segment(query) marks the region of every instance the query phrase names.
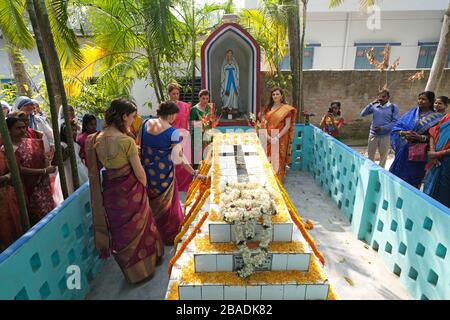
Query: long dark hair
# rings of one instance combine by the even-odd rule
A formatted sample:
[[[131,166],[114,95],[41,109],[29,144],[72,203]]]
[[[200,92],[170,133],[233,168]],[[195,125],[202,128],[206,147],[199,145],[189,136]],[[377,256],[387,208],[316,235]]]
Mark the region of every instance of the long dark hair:
[[[272,96],[272,95],[275,91],[279,91],[280,92],[282,96],[282,100],[281,101],[282,103],[286,103],[286,100],[284,95],[284,91],[283,89],[279,87],[276,87],[271,90],[269,98],[268,103],[265,109],[268,110],[269,110],[273,107],[274,103]]]
[[[96,121],[96,117],[94,115],[90,114],[85,114],[82,119],[82,133],[85,133],[87,130],[87,126],[90,122],[94,120]]]
[[[133,102],[123,98],[119,98],[112,101],[110,107],[106,110],[105,115],[105,126],[115,125],[117,129],[124,133],[128,132],[123,119],[123,115],[129,115],[137,111],[137,107]]]

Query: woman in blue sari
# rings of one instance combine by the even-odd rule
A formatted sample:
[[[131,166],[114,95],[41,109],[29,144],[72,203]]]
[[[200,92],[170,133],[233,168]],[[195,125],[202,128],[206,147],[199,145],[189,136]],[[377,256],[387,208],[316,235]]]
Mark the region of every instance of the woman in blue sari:
[[[446,206],[450,208],[450,114],[447,114],[438,124],[430,130],[430,150],[428,154],[430,161],[427,167],[429,169],[425,177],[424,186],[424,192]],[[448,99],[446,104],[448,105]]]
[[[141,161],[147,177],[147,192],[151,208],[159,231],[165,245],[173,245],[174,238],[178,234],[180,225],[184,219],[178,193],[178,188],[175,176],[175,164],[181,164],[195,178],[205,179],[203,176],[198,175],[198,171],[192,168],[185,157],[180,144],[180,136],[178,131],[172,125],[176,118],[179,109],[176,103],[172,102],[164,102],[160,104],[157,113],[159,118],[146,120],[142,126],[140,138],[141,150]]]
[[[418,100],[418,106],[411,109],[402,116],[392,130],[391,135],[391,141],[392,147],[395,152],[395,158],[389,170],[395,175],[417,188],[419,188],[425,175],[425,169],[426,161],[412,161],[408,160],[409,150],[413,143],[428,143],[428,130],[437,124],[442,117],[442,114],[435,112],[433,108],[435,97],[434,93],[430,91],[419,93]]]

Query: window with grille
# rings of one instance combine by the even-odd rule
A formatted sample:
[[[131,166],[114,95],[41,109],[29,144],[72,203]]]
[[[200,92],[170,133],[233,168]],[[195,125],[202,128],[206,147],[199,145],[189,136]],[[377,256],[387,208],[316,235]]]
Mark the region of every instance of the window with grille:
[[[314,54],[314,46],[308,46],[304,48],[303,67],[304,70],[312,69],[313,68]],[[280,69],[283,70],[290,70],[290,58],[289,54],[285,56],[281,59],[280,65]]]

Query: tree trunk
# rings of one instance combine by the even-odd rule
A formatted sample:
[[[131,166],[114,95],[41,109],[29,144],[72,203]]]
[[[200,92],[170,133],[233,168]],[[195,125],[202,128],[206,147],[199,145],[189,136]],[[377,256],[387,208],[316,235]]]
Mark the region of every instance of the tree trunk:
[[[288,35],[289,45],[290,59],[290,63],[292,78],[292,104],[297,110],[297,117],[296,121],[298,121],[300,112],[300,70],[299,65],[300,59],[300,37],[299,33],[300,29],[299,14],[299,4],[298,0],[294,0],[288,10]]]
[[[22,229],[25,233],[30,227],[29,217],[27,211],[25,195],[20,174],[18,166],[16,160],[15,154],[12,143],[7,126],[5,118],[0,116],[0,134],[2,138],[7,162],[9,170],[11,174],[11,179],[15,190],[17,202],[19,210]],[[8,201],[11,199],[5,199]]]
[[[49,42],[44,42],[38,22],[34,5],[33,0],[26,0],[27,9],[34,33],[38,51],[42,65],[48,93],[53,131],[55,146],[55,159],[57,163],[59,172],[62,191],[64,198],[68,198],[68,192],[63,161],[60,136],[58,122],[58,112],[55,99],[56,93],[54,90],[53,80],[50,69],[50,64],[48,60],[45,45]]]
[[[300,97],[299,106],[297,113],[297,117],[300,121],[300,123],[304,123],[304,118],[303,114],[304,106],[304,82],[303,63],[304,59],[305,37],[306,26],[307,12],[307,8],[308,0],[301,0],[303,5],[302,16],[302,33],[300,47],[300,62],[299,79],[299,83],[300,88],[299,93]]]
[[[147,33],[148,55],[149,63],[149,67],[152,79],[152,81],[154,84],[154,89],[157,97],[158,103],[160,103],[165,100],[165,98],[164,89],[160,78],[158,65],[157,60],[157,54],[155,49],[151,41],[152,41],[151,36],[150,38],[149,33]]]
[[[65,93],[64,82],[60,63],[50,26],[45,0],[34,0],[35,11],[37,15],[40,31],[45,37],[47,48],[49,53],[48,60],[53,62],[53,67],[55,79],[54,83],[59,90],[60,98],[61,99],[65,123],[70,125],[67,97]],[[74,190],[78,189],[80,185],[74,145],[72,126],[67,124],[66,129],[66,135],[70,161],[73,185]]]
[[[151,49],[147,49],[147,56],[149,67],[149,72],[153,86],[154,90],[158,103],[161,103],[162,99],[160,96],[159,91],[157,86],[157,82],[155,74],[155,72],[153,69],[153,64],[151,58],[151,57],[153,53],[149,50]]]
[[[448,54],[450,46],[450,3],[444,17],[441,30],[439,44],[437,50],[430,73],[428,81],[426,87],[425,91],[438,91],[444,68],[445,68],[448,60]]]
[[[30,82],[24,65],[23,57],[19,48],[8,42],[7,43],[7,51],[14,78],[16,83],[17,91],[20,96],[27,96],[31,98],[32,94]]]
[[[191,106],[194,106],[194,102],[195,96],[194,98],[195,90],[195,80],[196,60],[196,43],[195,22],[195,0],[192,0],[192,40],[191,38],[192,42],[191,44],[192,48],[192,77],[191,82],[192,89],[191,102]]]

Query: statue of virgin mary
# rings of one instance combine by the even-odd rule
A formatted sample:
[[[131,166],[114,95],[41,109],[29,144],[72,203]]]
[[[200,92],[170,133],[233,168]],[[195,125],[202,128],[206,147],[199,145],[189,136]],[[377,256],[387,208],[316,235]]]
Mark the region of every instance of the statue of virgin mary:
[[[222,108],[234,109],[236,110],[238,109],[239,87],[239,67],[233,55],[233,50],[228,50],[221,69],[221,88]]]

